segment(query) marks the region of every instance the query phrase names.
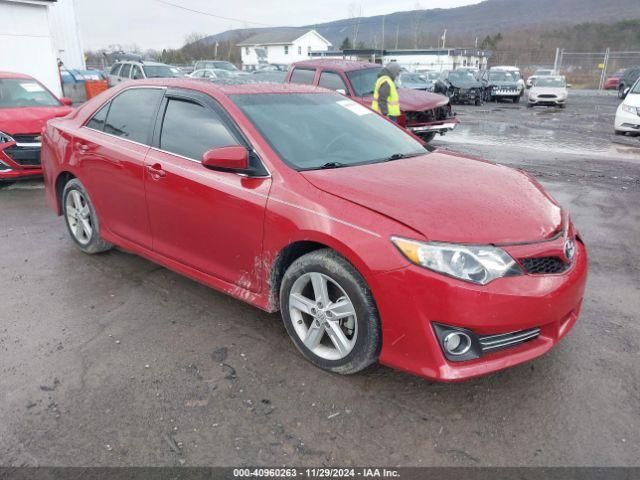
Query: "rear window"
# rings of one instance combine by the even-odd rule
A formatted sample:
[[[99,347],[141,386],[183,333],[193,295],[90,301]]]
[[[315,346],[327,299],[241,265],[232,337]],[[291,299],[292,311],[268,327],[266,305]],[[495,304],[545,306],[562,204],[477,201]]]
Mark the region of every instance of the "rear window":
[[[152,122],[154,120],[157,108],[164,92],[162,89],[148,88],[139,88],[127,90],[116,97],[112,101],[105,125],[104,132],[113,135],[142,144],[148,144]]]
[[[309,69],[295,68],[290,78],[290,82],[294,83],[305,84],[312,84],[315,76],[315,69]]]

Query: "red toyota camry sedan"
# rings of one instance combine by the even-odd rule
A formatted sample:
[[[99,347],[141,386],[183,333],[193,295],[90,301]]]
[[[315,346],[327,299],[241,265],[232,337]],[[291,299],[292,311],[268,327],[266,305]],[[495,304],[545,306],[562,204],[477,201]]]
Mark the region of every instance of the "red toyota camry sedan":
[[[575,323],[581,306],[587,273],[587,252],[569,216],[534,179],[521,172],[495,164],[429,148],[401,128],[359,104],[333,92],[311,86],[264,84],[219,86],[195,80],[162,79],[123,84],[91,100],[68,117],[49,121],[44,134],[42,156],[48,203],[63,218],[77,247],[92,255],[117,245],[269,312],[280,311],[288,333],[303,356],[321,368],[344,374],[357,372],[376,362],[442,382],[460,380],[496,371],[538,357],[559,341]]]

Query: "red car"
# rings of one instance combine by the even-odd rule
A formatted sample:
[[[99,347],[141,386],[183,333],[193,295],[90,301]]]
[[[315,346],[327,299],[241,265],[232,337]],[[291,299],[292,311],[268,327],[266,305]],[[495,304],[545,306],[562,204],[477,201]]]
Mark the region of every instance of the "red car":
[[[294,83],[314,85],[337,91],[358,102],[368,107],[372,106],[374,85],[382,66],[372,63],[330,59],[315,59],[294,63],[289,69],[285,81]],[[398,88],[401,112],[398,123],[425,141],[431,141],[438,133],[442,135],[455,128],[459,121],[452,111],[450,100],[447,96],[432,93],[404,88]]]
[[[610,89],[617,90],[618,88],[620,79],[625,70],[626,69],[620,69],[606,79],[604,85],[604,89]]]
[[[32,77],[23,74],[0,72],[0,186],[9,184],[16,180],[41,175],[40,161],[41,133],[46,121],[52,118],[64,116],[71,112],[71,99],[58,99],[45,87]]]
[[[587,252],[568,214],[530,176],[504,166],[427,147],[399,126],[340,94],[310,86],[290,84],[219,85],[188,79],[131,81],[96,97],[65,118],[48,121],[44,134],[42,155],[47,199],[54,212],[63,216],[73,242],[85,253],[98,253],[117,245],[271,313],[280,310],[287,330],[297,348],[315,365],[337,373],[354,373],[377,361],[424,377],[445,381],[461,380],[509,367],[542,355],[567,334],[579,315],[587,273]]]

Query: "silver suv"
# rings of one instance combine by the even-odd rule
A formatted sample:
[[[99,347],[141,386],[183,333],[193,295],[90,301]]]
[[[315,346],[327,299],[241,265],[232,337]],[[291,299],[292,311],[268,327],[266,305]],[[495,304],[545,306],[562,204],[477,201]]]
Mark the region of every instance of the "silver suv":
[[[112,87],[124,81],[150,78],[173,78],[183,76],[179,69],[161,63],[146,61],[134,61],[127,60],[121,61],[114,64],[109,72],[108,78],[109,86]]]

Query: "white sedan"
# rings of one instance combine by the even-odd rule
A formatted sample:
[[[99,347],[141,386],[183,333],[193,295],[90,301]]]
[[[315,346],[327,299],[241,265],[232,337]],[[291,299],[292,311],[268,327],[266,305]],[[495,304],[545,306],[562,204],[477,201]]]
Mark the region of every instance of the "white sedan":
[[[534,83],[529,92],[527,107],[532,107],[535,105],[543,105],[558,106],[563,109],[566,104],[568,96],[567,84],[564,76],[549,76],[538,78]]]
[[[628,91],[623,101],[619,106],[616,113],[614,129],[616,134],[624,134],[629,133],[639,135],[640,133],[640,78]]]

